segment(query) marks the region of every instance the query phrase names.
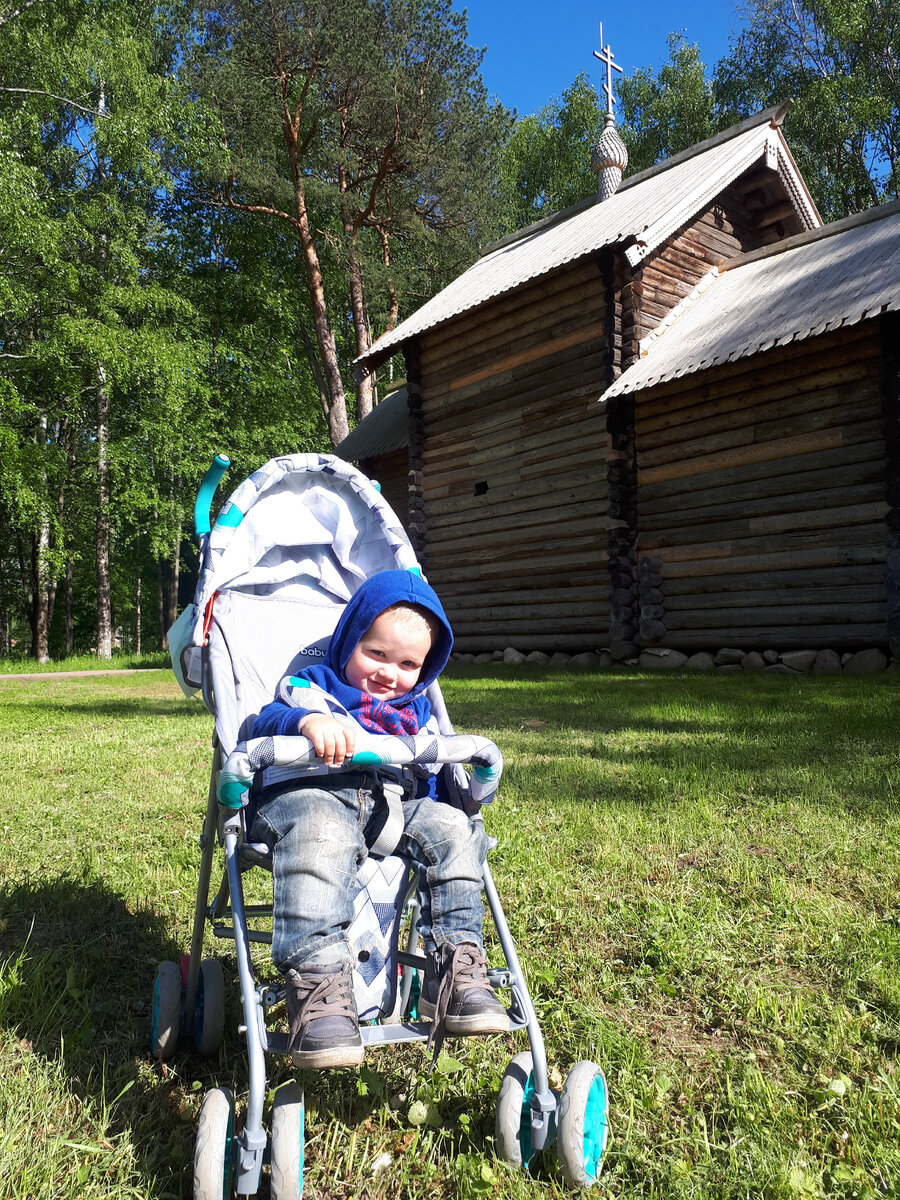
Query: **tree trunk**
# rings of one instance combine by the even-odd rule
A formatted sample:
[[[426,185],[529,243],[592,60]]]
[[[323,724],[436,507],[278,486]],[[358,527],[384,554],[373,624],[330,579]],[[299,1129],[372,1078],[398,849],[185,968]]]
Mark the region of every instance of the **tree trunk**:
[[[102,659],[110,659],[112,655],[112,625],[110,569],[109,553],[110,547],[110,488],[108,454],[109,426],[109,402],[105,368],[102,364],[98,367],[97,402],[97,500],[96,541],[97,613],[97,656]]]
[[[323,372],[328,390],[328,409],[327,418],[332,445],[337,446],[349,433],[344,388],[339,366],[335,341],[328,317],[323,278],[305,201],[305,190],[299,173],[295,173],[294,182],[297,220],[312,306],[315,331]]]
[[[361,265],[359,259],[358,230],[354,229],[352,220],[346,207],[342,213],[345,232],[348,240],[348,266],[350,286],[350,296],[357,357],[369,349],[370,343],[369,331],[365,308],[364,293]],[[367,373],[359,377],[357,385],[356,414],[357,423],[365,418],[372,409],[373,401],[373,379],[371,374]]]
[[[136,608],[136,626],[135,651],[139,656],[141,653],[141,574],[139,573],[137,577],[136,586],[136,598],[135,602]]]
[[[389,240],[386,230],[379,224],[378,231],[382,244],[382,258],[386,271],[389,294],[389,314],[387,326],[384,332],[392,331],[397,325],[399,316],[399,298],[394,286],[390,268],[391,264]]]
[[[57,443],[65,455],[66,469],[60,480],[57,493],[57,526],[61,538],[65,541],[66,482],[73,477],[74,467],[73,439],[68,422],[64,419],[58,423],[56,430]],[[58,573],[54,572],[50,583],[48,605],[48,629],[52,629],[59,582]],[[71,653],[67,627],[66,636],[66,654]],[[70,562],[67,556],[66,579],[70,568]],[[70,615],[67,604],[66,617],[67,626]]]
[[[168,650],[168,643],[167,632],[169,627],[166,623],[165,614],[165,605],[163,575],[164,569],[162,561],[158,559],[157,564],[157,619],[159,638],[159,648],[163,651]]]
[[[74,648],[73,594],[73,565],[71,557],[67,557],[65,576],[65,638],[66,656],[72,655]]]
[[[0,560],[0,656],[7,656],[11,650],[10,641],[11,636],[10,625],[10,604],[5,563]],[[0,507],[0,520],[4,527],[8,528],[5,511]],[[4,559],[8,551],[4,545]]]
[[[34,615],[33,625],[32,656],[40,663],[49,662],[49,594],[50,578],[48,557],[49,551],[50,529],[49,514],[43,509],[39,517],[37,533],[32,536],[32,599]],[[36,439],[43,451],[47,437],[47,417],[43,414],[39,417]],[[46,471],[42,471],[43,492],[46,493]]]
[[[15,536],[16,542],[16,559],[22,596],[23,606],[29,625],[33,647],[35,643],[35,612],[33,594],[33,573],[31,567],[30,555],[27,557],[20,530],[16,530]]]
[[[46,517],[41,516],[38,534],[32,535],[32,585],[31,589],[32,611],[31,627],[32,633],[31,655],[39,663],[49,662],[48,641],[48,583],[46,555],[49,535]]]
[[[174,552],[171,567],[170,586],[168,590],[165,618],[166,630],[170,629],[178,616],[178,599],[180,576],[180,555],[181,537],[179,532],[175,538]]]
[[[5,581],[0,571],[0,657],[7,657],[10,651],[10,624]]]
[[[349,432],[344,388],[337,357],[336,345],[327,310],[323,277],[306,204],[304,176],[301,164],[302,152],[299,139],[299,124],[302,106],[293,118],[288,102],[289,78],[284,74],[280,80],[282,92],[282,128],[291,168],[291,179],[294,196],[295,214],[292,223],[299,234],[304,260],[322,371],[327,389],[327,419],[332,445],[336,446]]]

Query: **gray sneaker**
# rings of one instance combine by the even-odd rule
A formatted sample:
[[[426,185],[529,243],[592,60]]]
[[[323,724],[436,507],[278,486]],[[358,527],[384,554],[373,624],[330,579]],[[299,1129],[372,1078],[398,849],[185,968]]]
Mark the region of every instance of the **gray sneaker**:
[[[446,944],[427,956],[425,978],[418,1004],[419,1016],[433,1023],[428,1045],[434,1042],[436,1055],[446,1034],[459,1035],[502,1033],[509,1031],[508,1013],[496,996],[487,978],[487,961],[483,950],[471,942],[460,945]]]
[[[352,982],[352,970],[348,960],[341,963],[307,965],[299,970],[289,970],[286,975],[286,1004],[290,1034],[288,1048],[294,1065],[300,1068],[316,1069],[355,1066],[363,1062],[364,1048],[360,1035]]]

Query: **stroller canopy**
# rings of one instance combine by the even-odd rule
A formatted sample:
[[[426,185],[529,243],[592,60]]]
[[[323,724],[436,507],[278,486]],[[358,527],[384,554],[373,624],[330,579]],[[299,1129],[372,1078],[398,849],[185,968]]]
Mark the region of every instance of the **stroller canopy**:
[[[262,706],[272,699],[279,679],[320,660],[342,609],[366,577],[391,568],[419,569],[415,554],[398,519],[372,483],[352,466],[327,454],[290,455],[270,461],[243,482],[224,505],[209,536],[190,621],[190,643],[195,647],[208,646],[201,669],[210,674],[217,728],[225,755],[252,734],[252,723]]]

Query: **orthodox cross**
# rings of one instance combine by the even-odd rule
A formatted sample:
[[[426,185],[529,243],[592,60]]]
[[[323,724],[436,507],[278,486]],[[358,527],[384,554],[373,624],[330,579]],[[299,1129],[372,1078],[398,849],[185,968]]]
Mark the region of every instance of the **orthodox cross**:
[[[603,47],[602,23],[600,23],[600,31],[601,51],[593,51],[594,56],[606,65],[606,81],[602,88],[606,96],[606,113],[612,117],[614,101],[612,89],[612,69],[622,73],[624,69],[613,61],[614,57],[609,44]]]

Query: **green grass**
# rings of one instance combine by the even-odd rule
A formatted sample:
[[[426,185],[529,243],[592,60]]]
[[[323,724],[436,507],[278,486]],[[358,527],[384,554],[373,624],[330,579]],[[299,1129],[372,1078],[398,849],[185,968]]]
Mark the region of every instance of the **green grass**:
[[[609,1079],[614,1132],[598,1193],[621,1197],[734,1198],[874,1197],[900,1194],[900,782],[896,775],[898,673],[869,678],[688,677],[634,673],[548,674],[501,668],[451,670],[444,691],[459,728],[494,736],[507,758],[504,785],[486,823],[499,842],[491,863],[535,998],[555,1083],[581,1058],[602,1063]],[[189,1196],[194,1127],[203,1090],[218,1081],[247,1096],[234,982],[229,992],[229,1035],[221,1056],[208,1063],[183,1050],[166,1069],[150,1065],[146,1051],[149,1000],[156,961],[181,955],[189,936],[198,857],[196,845],[208,778],[210,722],[198,703],[184,702],[170,676],[153,675],[0,682],[0,727],[7,786],[0,841],[0,1197]],[[430,1074],[419,1046],[371,1053],[362,1071],[302,1076],[308,1100],[307,1191],[314,1198],[560,1197],[565,1193],[551,1155],[535,1178],[512,1172],[492,1156],[493,1108],[503,1068],[527,1040],[450,1041],[443,1070]],[[273,1083],[290,1077],[285,1064],[270,1061]],[[386,1154],[391,1166],[374,1176],[371,1165]]]
[[[53,659],[46,663],[38,663],[32,658],[22,655],[0,656],[0,676],[11,674],[52,673],[75,671],[120,669],[147,669],[170,668],[170,659],[168,653],[159,651],[139,654],[122,651],[115,651],[111,660],[99,659],[96,654],[73,655],[59,659]]]

